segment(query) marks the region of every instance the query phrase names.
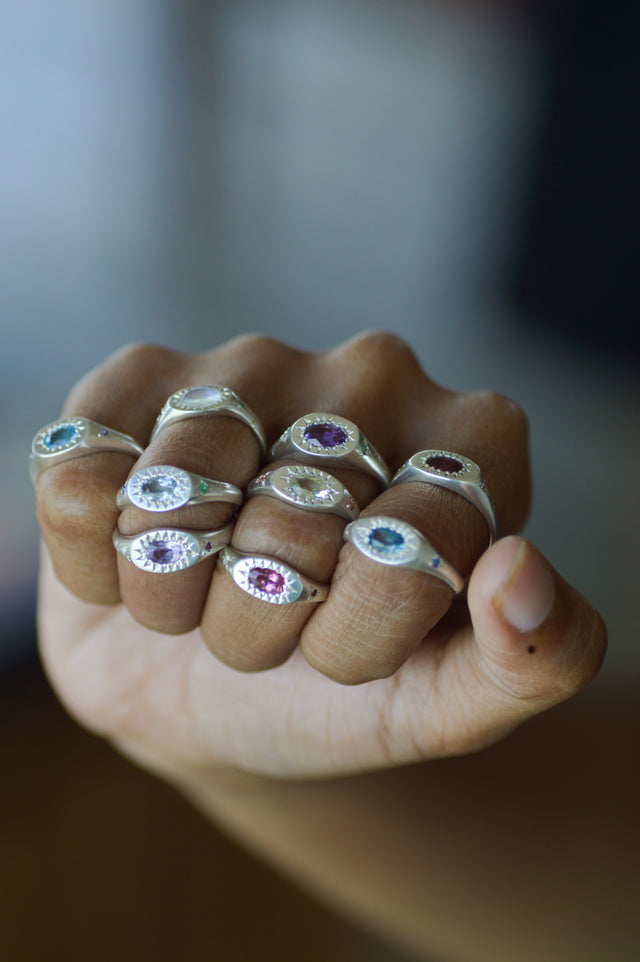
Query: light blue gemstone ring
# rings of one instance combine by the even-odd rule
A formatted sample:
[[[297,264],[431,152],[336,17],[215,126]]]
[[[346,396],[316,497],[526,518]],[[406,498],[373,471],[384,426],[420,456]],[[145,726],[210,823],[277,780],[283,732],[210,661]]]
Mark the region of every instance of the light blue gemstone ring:
[[[463,590],[465,581],[452,565],[443,558],[423,534],[407,522],[388,516],[369,516],[357,520],[347,525],[344,532],[344,539],[352,544],[368,558],[381,564],[415,570],[434,576],[447,584],[457,594]]]
[[[124,453],[136,459],[144,452],[142,446],[132,437],[79,415],[53,422],[40,429],[33,439],[29,462],[30,475],[33,485],[37,483],[42,471],[51,466],[87,455],[103,452]]]
[[[152,465],[138,470],[128,480],[119,492],[116,499],[117,507],[121,509],[131,506],[154,512],[165,512],[206,502],[226,502],[237,506],[243,502],[243,491],[235,485],[201,476],[171,465]]]

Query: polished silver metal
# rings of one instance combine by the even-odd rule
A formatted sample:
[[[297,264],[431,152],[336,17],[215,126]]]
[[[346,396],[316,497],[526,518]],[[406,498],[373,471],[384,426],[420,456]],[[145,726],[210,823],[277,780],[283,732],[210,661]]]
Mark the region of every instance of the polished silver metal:
[[[229,543],[233,532],[234,522],[230,521],[222,528],[211,531],[198,531],[167,528],[152,529],[137,535],[127,536],[116,530],[113,535],[114,546],[121,555],[141,570],[153,573],[174,573],[193,566],[217,553]]]
[[[263,426],[256,415],[234,391],[224,385],[198,385],[181,389],[172,394],[165,403],[157,419],[151,435],[151,440],[155,439],[162,430],[179,420],[195,416],[210,414],[223,414],[240,420],[252,430],[261,447],[262,452],[266,452],[266,438]]]
[[[241,589],[253,597],[271,604],[282,605],[305,602],[317,603],[325,600],[328,595],[329,587],[312,581],[306,578],[293,568],[272,557],[240,552],[230,547],[225,547],[219,554],[220,561],[227,572]]]
[[[289,458],[305,463],[317,464],[320,460],[326,465],[346,465],[366,472],[372,475],[385,487],[389,484],[391,474],[383,459],[359,428],[352,422],[338,415],[321,412],[314,412],[297,419],[272,446],[269,456],[271,460]]]
[[[416,570],[433,576],[444,582],[457,594],[463,590],[465,582],[461,576],[435,549],[426,537],[412,525],[392,517],[380,515],[361,518],[349,524],[344,531],[344,539],[354,545],[360,552],[373,561],[387,565]]]
[[[118,493],[116,500],[118,508],[133,506],[152,512],[165,512],[188,506],[211,502],[223,502],[239,505],[243,502],[243,491],[235,485],[207,478],[170,465],[154,465],[140,469],[132,475]]]
[[[419,451],[406,461],[394,476],[390,486],[413,481],[442,486],[462,496],[478,510],[488,525],[490,544],[497,538],[497,521],[495,507],[488,488],[479,466],[472,460],[459,454],[438,449]]]
[[[48,467],[91,454],[106,452],[124,453],[136,459],[143,453],[143,447],[132,437],[84,417],[73,416],[55,421],[40,429],[33,438],[29,462],[29,468],[32,484],[36,484],[42,472]]]
[[[314,467],[303,465],[288,465],[263,473],[254,479],[247,488],[246,495],[247,499],[259,495],[265,495],[304,510],[314,512],[334,513],[348,521],[355,520],[359,513],[359,508],[354,498],[342,483],[331,475]]]

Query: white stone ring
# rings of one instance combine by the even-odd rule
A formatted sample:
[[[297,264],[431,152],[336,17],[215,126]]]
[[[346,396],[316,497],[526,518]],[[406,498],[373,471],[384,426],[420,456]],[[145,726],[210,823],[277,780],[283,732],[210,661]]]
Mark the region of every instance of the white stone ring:
[[[489,531],[489,544],[493,543],[497,536],[497,521],[495,507],[480,468],[475,462],[459,454],[442,450],[425,450],[416,453],[404,463],[391,480],[391,486],[412,481],[434,484],[444,487],[462,496],[479,511],[486,523]]]
[[[355,520],[359,513],[359,507],[351,494],[343,484],[331,475],[316,468],[304,465],[294,464],[267,471],[252,480],[247,489],[246,494],[247,499],[259,495],[268,496],[306,511],[334,513],[348,521]]]
[[[305,463],[316,463],[321,462],[326,465],[346,465],[366,472],[372,475],[385,487],[389,484],[391,473],[378,452],[354,423],[337,415],[319,412],[313,412],[298,419],[289,427],[273,445],[269,454],[270,460],[289,458]]]
[[[318,584],[305,577],[293,568],[269,556],[244,553],[226,546],[220,553],[219,558],[221,563],[238,587],[253,597],[271,604],[282,605],[304,602],[318,603],[327,599],[329,589],[327,585]]]
[[[155,465],[140,469],[131,476],[119,492],[116,499],[117,507],[121,509],[131,506],[154,512],[165,512],[188,506],[209,502],[225,502],[240,506],[243,499],[242,490],[235,485],[207,478],[170,465]]]
[[[116,530],[113,535],[114,546],[121,555],[141,570],[153,573],[171,573],[180,571],[193,566],[213,555],[229,544],[235,522],[231,521],[222,528],[211,531],[191,531],[179,529],[159,528],[150,530],[134,536],[126,536]]]
[[[208,414],[222,414],[238,419],[249,427],[257,439],[263,453],[266,451],[266,438],[263,426],[257,416],[234,391],[224,385],[205,385],[184,388],[171,395],[164,405],[157,419],[151,435],[152,442],[162,430],[179,420],[190,417]]]
[[[43,470],[51,466],[87,455],[103,452],[124,453],[136,459],[144,452],[142,446],[132,437],[81,416],[74,416],[52,422],[39,430],[32,440],[29,467],[32,484],[36,484]]]
[[[392,517],[380,515],[361,518],[349,524],[344,531],[344,539],[352,544],[369,559],[382,564],[415,570],[429,574],[443,581],[456,593],[460,593],[464,587],[464,579],[435,549],[426,537],[414,527],[408,523]]]

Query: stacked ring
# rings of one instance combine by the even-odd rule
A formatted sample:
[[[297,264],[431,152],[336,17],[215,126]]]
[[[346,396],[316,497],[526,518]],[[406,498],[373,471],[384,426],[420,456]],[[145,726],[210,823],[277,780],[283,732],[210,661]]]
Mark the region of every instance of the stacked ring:
[[[416,453],[403,464],[391,481],[391,486],[412,481],[434,484],[444,487],[462,496],[478,510],[487,524],[491,545],[497,536],[497,523],[495,507],[480,468],[475,462],[459,454],[441,450],[424,450]]]
[[[319,412],[313,412],[298,419],[289,427],[273,445],[270,452],[270,459],[291,458],[304,463],[316,463],[320,458],[327,465],[344,464],[365,471],[373,476],[386,487],[389,483],[391,475],[387,466],[378,452],[354,423],[337,415]]]
[[[114,546],[121,555],[141,570],[154,573],[173,573],[193,566],[218,552],[229,544],[235,522],[231,521],[222,528],[212,531],[192,531],[161,528],[149,530],[141,534],[130,536],[122,535],[117,529],[113,535]]]
[[[40,429],[33,438],[29,462],[29,469],[32,482],[35,486],[42,472],[50,466],[91,454],[102,452],[124,453],[137,459],[143,452],[142,446],[132,437],[81,416],[74,416],[55,421]]]
[[[322,602],[328,597],[328,586],[316,583],[306,578],[293,568],[276,559],[267,556],[243,553],[226,546],[219,554],[220,561],[237,586],[253,597],[271,604],[283,605],[304,602]]]
[[[349,521],[355,520],[359,513],[359,508],[354,498],[342,483],[331,475],[316,468],[303,465],[288,465],[264,473],[254,479],[247,488],[246,495],[247,499],[259,495],[264,495],[308,511],[334,513]]]
[[[409,523],[387,516],[369,516],[348,524],[344,532],[344,539],[354,545],[360,552],[373,561],[383,564],[416,570],[432,575],[446,583],[456,593],[461,592],[464,586],[464,580],[460,575],[435,549],[425,536]]]
[[[223,414],[240,420],[251,429],[259,443],[263,454],[266,449],[266,438],[263,426],[257,416],[234,391],[224,385],[206,385],[182,388],[168,398],[157,419],[151,435],[151,440],[155,439],[162,430],[179,420],[190,417],[207,414]]]
[[[134,473],[118,493],[116,501],[118,508],[122,509],[129,506],[135,506],[144,510],[159,512],[175,510],[181,507],[209,502],[220,501],[238,505],[242,503],[243,495],[241,489],[235,485],[207,478],[170,465],[156,465],[143,468]]]

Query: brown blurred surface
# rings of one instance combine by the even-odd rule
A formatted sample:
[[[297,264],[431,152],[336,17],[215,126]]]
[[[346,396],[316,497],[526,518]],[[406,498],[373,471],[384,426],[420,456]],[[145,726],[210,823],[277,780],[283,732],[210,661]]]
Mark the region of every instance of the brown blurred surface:
[[[4,789],[1,796],[2,856],[0,875],[0,958],[5,962],[165,962],[277,962],[401,962],[400,954],[372,939],[320,905],[230,841],[167,786],[134,767],[101,740],[86,733],[67,716],[37,668],[9,672],[0,682],[0,749]]]

